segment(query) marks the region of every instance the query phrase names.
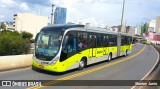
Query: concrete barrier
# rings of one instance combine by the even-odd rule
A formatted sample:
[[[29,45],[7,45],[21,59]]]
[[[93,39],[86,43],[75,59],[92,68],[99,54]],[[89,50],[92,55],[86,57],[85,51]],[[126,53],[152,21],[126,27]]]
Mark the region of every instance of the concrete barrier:
[[[5,56],[0,56],[0,71],[13,69],[20,68],[28,67],[32,65],[32,58],[33,54],[27,54],[25,55],[19,55]]]

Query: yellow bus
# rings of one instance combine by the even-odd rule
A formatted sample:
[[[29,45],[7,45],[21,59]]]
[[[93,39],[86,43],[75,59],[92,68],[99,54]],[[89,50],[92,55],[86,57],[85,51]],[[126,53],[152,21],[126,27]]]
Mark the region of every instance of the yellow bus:
[[[91,64],[106,60],[109,61],[116,57],[125,55],[126,56],[130,53],[132,49],[132,45],[131,43],[132,37],[128,35],[121,33],[120,32],[121,37],[120,42],[121,43],[119,51],[120,55],[118,55],[118,51],[117,38],[118,33],[114,32],[104,29],[101,28],[87,27],[83,25],[58,25],[56,26],[50,26],[42,28],[40,32],[37,35],[35,41],[35,49],[33,59],[33,66],[40,69],[45,70],[56,72],[62,72],[77,68],[82,69]]]

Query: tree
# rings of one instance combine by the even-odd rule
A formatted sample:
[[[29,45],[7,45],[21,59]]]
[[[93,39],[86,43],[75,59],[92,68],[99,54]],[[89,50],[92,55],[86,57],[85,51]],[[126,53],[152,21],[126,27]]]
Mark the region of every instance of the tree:
[[[4,30],[6,30],[6,25],[5,24],[1,24],[0,28]]]
[[[16,31],[13,32],[8,30],[3,30],[0,34],[0,56],[9,55],[21,55],[19,54],[27,53],[29,51],[30,47],[29,45],[28,47],[28,43],[27,39],[22,38],[18,32]]]
[[[29,39],[30,40],[33,36],[34,35],[28,32],[24,31],[21,33],[22,38],[27,39]]]

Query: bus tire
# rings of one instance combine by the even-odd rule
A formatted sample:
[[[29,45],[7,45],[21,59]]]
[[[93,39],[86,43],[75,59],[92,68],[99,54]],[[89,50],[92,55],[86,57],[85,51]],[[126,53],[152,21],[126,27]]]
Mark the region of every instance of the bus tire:
[[[79,62],[79,70],[80,70],[84,69],[86,62],[84,59],[80,59],[82,60]]]
[[[112,58],[112,54],[110,53],[108,57],[108,60],[106,61],[110,62]]]

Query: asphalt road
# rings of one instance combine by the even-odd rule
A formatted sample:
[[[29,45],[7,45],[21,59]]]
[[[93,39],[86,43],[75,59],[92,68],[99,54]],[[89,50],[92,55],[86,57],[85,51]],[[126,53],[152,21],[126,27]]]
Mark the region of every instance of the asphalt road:
[[[95,81],[96,80],[141,80],[153,67],[157,61],[158,57],[157,51],[150,45],[139,44],[135,46],[134,47],[132,53],[130,54],[126,57],[122,57],[115,59],[110,62],[106,62],[106,61],[92,65],[80,71],[76,69],[62,74],[59,74],[51,72],[39,70],[32,68],[19,69],[10,71],[0,72],[0,80],[52,80],[50,81],[59,79],[61,80],[65,79],[66,80],[92,80],[96,82],[98,83],[102,81]],[[46,86],[44,87],[35,87],[38,88],[57,89],[129,89],[133,87],[131,86]],[[24,88],[36,88],[34,87],[0,87],[1,88],[6,88],[4,89],[11,88],[19,89]],[[48,85],[52,84],[54,83],[48,83]]]

